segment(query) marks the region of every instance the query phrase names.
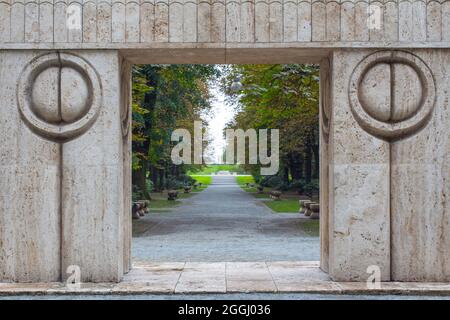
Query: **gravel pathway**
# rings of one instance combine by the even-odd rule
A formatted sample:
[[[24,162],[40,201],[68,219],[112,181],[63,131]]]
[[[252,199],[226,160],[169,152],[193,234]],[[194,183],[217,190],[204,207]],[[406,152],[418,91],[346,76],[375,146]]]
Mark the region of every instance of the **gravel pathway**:
[[[320,256],[319,237],[311,233],[306,226],[311,223],[311,220],[302,218],[297,214],[287,214],[274,213],[262,203],[262,201],[245,192],[236,184],[234,176],[213,176],[213,183],[204,191],[190,198],[184,199],[182,205],[164,213],[152,213],[139,220],[133,222],[133,241],[132,252],[134,260],[143,261],[202,261],[206,262],[219,261],[304,261],[319,260]]]

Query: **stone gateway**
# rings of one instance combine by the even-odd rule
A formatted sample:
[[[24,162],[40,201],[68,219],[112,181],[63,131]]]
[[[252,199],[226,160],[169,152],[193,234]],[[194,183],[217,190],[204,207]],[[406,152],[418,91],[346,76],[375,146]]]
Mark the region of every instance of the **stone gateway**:
[[[130,133],[131,65],[138,63],[317,63],[321,68],[320,134],[321,177],[321,268],[337,281],[367,281],[367,267],[378,266],[382,281],[450,281],[450,1],[397,0],[393,1],[262,0],[140,0],[45,1],[1,0],[0,5],[0,282],[49,282],[66,280],[68,266],[79,266],[83,282],[117,282],[130,270],[131,220],[131,137]]]

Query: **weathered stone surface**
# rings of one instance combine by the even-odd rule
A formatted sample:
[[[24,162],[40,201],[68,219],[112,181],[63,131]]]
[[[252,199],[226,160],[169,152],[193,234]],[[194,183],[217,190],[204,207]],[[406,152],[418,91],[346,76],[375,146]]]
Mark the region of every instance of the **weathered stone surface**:
[[[330,159],[329,168],[329,236],[329,274],[334,280],[357,281],[365,281],[368,276],[366,272],[367,267],[372,265],[380,266],[382,281],[390,280],[390,245],[389,200],[390,196],[389,183],[389,144],[365,132],[356,121],[350,109],[348,94],[348,81],[340,81],[334,80],[331,89],[332,103],[330,133],[330,137],[328,149]],[[349,79],[356,66],[370,51],[335,51],[332,56],[331,71],[331,79]]]
[[[330,161],[329,146],[329,138],[331,119],[331,83],[332,79],[330,75],[330,56],[321,61],[320,66],[320,86],[319,109],[319,125],[320,131],[319,140],[320,146],[319,150],[320,154],[319,170],[320,182],[320,205],[322,209],[321,215],[322,219],[320,223],[320,254],[320,266],[323,271],[328,272],[329,268],[329,242],[330,230],[329,219],[330,189],[329,191],[330,184],[329,165]]]
[[[321,63],[320,136],[321,152],[321,267],[335,280],[366,281],[368,266],[379,266],[382,280],[421,281],[450,281],[449,165],[450,161],[448,100],[450,61],[450,3],[418,0],[384,3],[361,1],[328,2],[318,1],[204,1],[200,2],[163,0],[139,2],[120,1],[84,2],[41,2],[11,0],[0,3],[0,280],[25,282],[54,281],[66,278],[65,269],[70,265],[80,265],[82,281],[118,281],[130,268],[131,225],[129,212],[131,205],[130,69],[132,63]],[[214,284],[203,282],[192,269],[179,284],[178,291],[227,290],[220,276]],[[248,288],[258,288],[258,283],[248,282]],[[261,288],[270,288],[268,281]]]
[[[122,278],[124,262],[128,267],[131,261],[123,261],[124,241],[123,222],[125,218],[122,195],[125,187],[122,174],[125,165],[123,159],[120,91],[119,56],[117,52],[101,53],[92,51],[83,53],[70,63],[82,63],[76,67],[85,70],[95,65],[95,71],[83,73],[65,65],[67,59],[76,56],[71,53],[64,56],[29,51],[25,52],[1,52],[0,80],[2,84],[1,133],[2,140],[1,155],[1,203],[0,218],[1,224],[0,277],[2,281],[36,282],[43,281],[56,281],[67,277],[65,270],[70,264],[81,267],[81,280],[86,281],[118,281]],[[72,140],[58,140],[59,126],[76,125],[80,122],[89,126],[75,134]],[[19,105],[29,100],[33,107],[29,114],[19,113]],[[35,119],[22,120],[34,112],[44,126],[34,131]],[[101,115],[85,113],[98,101]],[[23,85],[31,87],[31,91],[23,90],[18,97],[16,89]],[[92,116],[87,125],[79,116]],[[99,147],[98,140],[106,139],[110,142]],[[17,73],[26,66],[29,72]],[[106,113],[105,104],[113,108]],[[84,76],[95,77],[88,80],[89,87]],[[97,87],[98,76],[102,84]],[[62,61],[62,66],[52,66]],[[36,77],[24,78],[37,73]],[[45,62],[52,67],[46,69]],[[128,231],[127,242],[131,238]],[[46,139],[58,139],[54,142]]]
[[[60,248],[59,183],[61,175],[59,163],[60,151],[58,144],[44,139],[31,132],[21,119],[16,97],[16,90],[20,75],[20,71],[32,59],[41,53],[34,51],[0,51],[0,210],[0,281],[33,282],[45,282],[58,281],[60,277]]]
[[[334,228],[335,236],[329,244],[338,243],[343,239],[361,237],[352,249],[340,242],[338,250],[360,254],[361,258],[343,258],[344,252],[339,253],[340,261],[360,261],[357,266],[351,266],[352,273],[361,268],[361,281],[364,277],[363,269],[370,265],[378,266],[382,273],[382,279],[405,281],[448,281],[450,269],[449,256],[449,242],[450,226],[448,214],[448,184],[449,143],[448,86],[449,50],[415,50],[411,52],[378,53],[364,57],[364,52],[342,52],[339,66],[346,64],[345,70],[351,69],[351,60],[354,56],[361,66],[366,58],[382,72],[373,73],[373,80],[367,80],[367,72],[358,86],[368,94],[358,94],[359,103],[377,103],[377,99],[366,99],[369,95],[376,97],[390,92],[389,103],[381,99],[378,107],[370,106],[377,112],[368,112],[367,121],[361,122],[354,109],[355,88],[351,87],[349,93],[353,115],[358,120],[357,124],[345,123],[347,133],[358,129],[358,123],[367,133],[357,133],[344,154],[351,155],[353,164],[334,178],[334,208],[345,207],[347,213],[357,210],[362,214],[344,222],[345,213],[339,213],[338,219],[330,220]],[[344,132],[335,117],[333,123],[335,127],[333,143],[340,147],[344,142],[339,142],[337,133]],[[354,195],[341,203],[337,202],[341,183],[346,193]],[[346,116],[345,106],[332,115]],[[342,263],[332,263],[340,273],[344,269]],[[344,87],[336,90],[336,98],[340,98],[340,93],[348,90]],[[377,64],[377,55],[381,62],[391,61],[388,70],[385,63]],[[385,81],[390,81],[390,91],[382,86]],[[355,146],[366,139],[365,144],[353,152]],[[344,106],[344,97],[334,103]],[[333,159],[340,161],[340,155],[336,152]],[[358,165],[373,160],[373,165]],[[336,230],[343,221],[344,230]],[[374,139],[371,134],[376,136],[380,133],[381,139]],[[329,212],[337,216],[336,209]],[[330,261],[334,255],[330,250]],[[338,67],[339,72],[346,72]],[[363,151],[370,151],[370,156]],[[330,274],[336,279],[334,275],[331,269]],[[378,127],[373,131],[371,126]],[[366,193],[365,198],[360,192]]]
[[[61,85],[60,92],[60,112],[61,120],[68,123],[74,122],[82,117],[86,113],[88,108],[89,108],[90,88],[83,75],[73,68],[63,67],[60,72],[60,81]]]
[[[81,281],[105,282],[110,281],[119,281],[123,275],[124,227],[124,187],[123,174],[124,170],[122,124],[121,117],[120,62],[118,53],[113,51],[101,53],[93,51],[89,52],[76,52],[94,66],[101,79],[103,100],[100,115],[91,128],[83,135],[74,140],[62,144],[62,164],[63,168],[62,189],[62,264],[63,278],[65,278],[64,270],[71,265],[78,265],[81,270]]]
[[[389,122],[397,122],[405,120],[413,116],[419,108],[423,97],[422,90],[422,85],[420,77],[412,67],[406,64],[381,62],[371,67],[363,77],[359,92],[362,105],[371,116],[380,121]]]
[[[44,70],[38,74],[32,87],[31,100],[33,111],[43,120],[52,123],[58,123],[62,122],[71,123],[76,121],[86,114],[88,108],[88,104],[90,96],[90,89],[86,80],[77,70],[69,67],[51,67]]]
[[[226,2],[217,0],[196,2],[188,1],[156,0],[140,2],[118,1],[103,1],[96,4],[92,2],[25,2],[21,0],[12,0],[0,3],[0,44],[33,44],[38,43],[61,46],[65,44],[82,44],[86,47],[97,48],[110,47],[120,43],[122,47],[140,44],[150,45],[161,43],[228,43],[232,44],[245,43],[316,43],[321,46],[331,45],[341,42],[340,46],[351,47],[353,42],[376,43],[392,46],[397,42],[405,44],[428,41],[434,45],[450,41],[445,31],[449,26],[449,2],[424,2],[420,0],[392,2],[371,2],[369,11],[369,1],[349,1],[339,2],[276,0],[230,1]]]
[[[123,264],[124,262],[123,270],[126,274],[131,268],[132,263],[131,258],[131,250],[132,230],[130,210],[132,206],[132,200],[131,196],[132,192],[132,161],[131,157],[132,151],[132,145],[131,124],[132,120],[131,111],[131,70],[132,64],[121,57],[120,80],[121,89],[120,93],[121,95],[120,104],[121,112],[122,138],[123,175],[123,226],[124,230],[123,235]]]
[[[450,80],[450,50],[415,50],[414,53],[427,64],[434,76],[436,88],[436,101],[429,122],[424,128],[408,138],[391,143],[391,184],[392,280],[399,281],[450,281],[450,216],[449,212],[450,202],[450,110],[449,106]]]
[[[33,111],[43,120],[53,123],[58,123],[62,120],[59,111],[59,74],[60,68],[56,67],[51,67],[41,72],[37,77],[32,88],[31,97]]]

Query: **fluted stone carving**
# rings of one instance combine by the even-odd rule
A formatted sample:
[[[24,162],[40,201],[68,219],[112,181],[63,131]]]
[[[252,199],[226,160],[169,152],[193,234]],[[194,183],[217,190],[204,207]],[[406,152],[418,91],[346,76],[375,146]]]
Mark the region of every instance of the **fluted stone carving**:
[[[0,5],[0,44],[39,43],[52,44],[82,43],[88,46],[100,45],[106,47],[118,44],[187,43],[300,43],[315,42],[329,44],[340,42],[342,46],[346,46],[346,42],[384,42],[390,46],[391,42],[406,43],[426,41],[436,43],[450,41],[450,2],[446,0],[381,0],[377,1],[355,0],[175,0],[1,0]]]

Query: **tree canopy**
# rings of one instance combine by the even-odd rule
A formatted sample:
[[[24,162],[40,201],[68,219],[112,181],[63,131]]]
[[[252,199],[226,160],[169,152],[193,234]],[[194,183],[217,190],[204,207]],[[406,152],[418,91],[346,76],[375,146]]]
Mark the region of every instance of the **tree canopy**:
[[[229,101],[236,105],[237,113],[233,121],[228,124],[228,128],[255,129],[280,129],[280,169],[276,178],[270,177],[263,178],[259,176],[259,165],[246,165],[246,169],[252,172],[257,180],[263,183],[271,179],[278,188],[287,188],[291,185],[295,185],[299,188],[318,188],[317,178],[319,173],[318,118],[319,90],[319,69],[317,65],[280,64],[276,65],[236,65],[230,66],[222,84],[223,89],[226,93]],[[238,91],[233,91],[233,83],[240,81],[240,87]]]
[[[208,82],[218,76],[218,69],[210,65],[140,65],[133,67],[133,99],[132,103],[133,117],[133,182],[135,190],[142,198],[150,198],[149,190],[154,189],[159,190],[169,186],[174,177],[181,177],[188,169],[188,165],[174,166],[170,159],[172,145],[171,136],[174,129],[181,127],[193,131],[193,125],[195,120],[201,121],[201,113],[211,108]]]

